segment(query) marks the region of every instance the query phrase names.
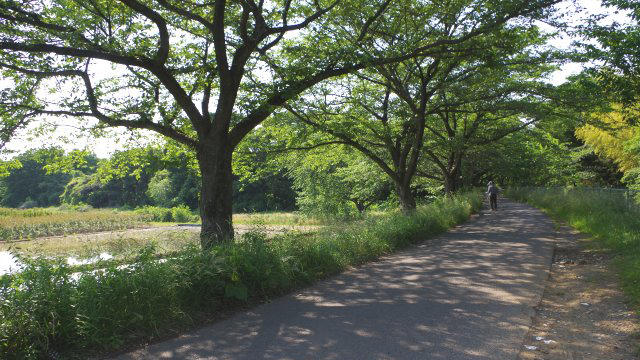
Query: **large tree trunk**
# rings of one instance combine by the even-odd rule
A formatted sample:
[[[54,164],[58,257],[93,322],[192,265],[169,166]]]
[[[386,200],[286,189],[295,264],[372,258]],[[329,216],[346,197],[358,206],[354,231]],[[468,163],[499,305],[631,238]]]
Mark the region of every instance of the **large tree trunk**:
[[[199,209],[202,223],[201,228],[201,245],[203,249],[209,249],[215,244],[233,241],[234,233],[232,223],[233,182],[231,161],[232,157],[232,148],[221,141],[217,141],[211,144],[204,144],[198,153],[198,157],[202,178],[202,182]]]
[[[443,172],[444,184],[444,189],[445,195],[449,196],[454,194],[455,192],[459,190],[460,186],[458,179],[458,175],[457,172],[452,174],[451,173]]]
[[[416,202],[413,194],[411,191],[409,184],[396,183],[396,192],[398,196],[402,209],[403,213],[408,214],[412,213],[416,208]]]
[[[454,163],[453,167],[448,170],[443,169],[444,189],[445,195],[450,196],[452,195],[460,189],[462,185],[462,182],[460,178],[461,162],[462,154],[457,154],[454,159]]]

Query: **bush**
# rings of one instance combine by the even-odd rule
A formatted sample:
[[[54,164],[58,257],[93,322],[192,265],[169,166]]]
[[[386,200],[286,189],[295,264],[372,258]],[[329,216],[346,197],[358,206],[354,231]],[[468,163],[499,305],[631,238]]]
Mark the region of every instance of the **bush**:
[[[171,214],[173,221],[178,222],[189,222],[194,221],[194,216],[188,207],[184,205],[180,206],[174,207],[171,210]]]
[[[481,205],[481,197],[476,194],[440,200],[420,208],[409,217],[395,212],[377,216],[348,226],[338,226],[313,235],[290,233],[267,240],[265,234],[255,232],[246,234],[233,243],[215,246],[206,252],[192,245],[159,262],[153,247],[143,248],[134,264],[122,267],[108,262],[106,267],[77,275],[62,261],[40,260],[28,262],[25,270],[18,274],[0,277],[0,322],[0,359],[39,359],[50,353],[62,351],[72,352],[90,349],[112,350],[129,342],[167,334],[192,324],[192,319],[215,313],[222,305],[227,307],[279,295],[292,289],[339,272],[352,265],[360,264],[443,231],[451,226],[464,220]]]
[[[170,222],[172,218],[171,209],[167,208],[151,206],[144,206],[146,207],[139,208],[135,210],[136,213],[143,214],[151,216],[151,220],[157,222]]]
[[[169,208],[150,206],[146,206],[135,210],[136,213],[151,216],[152,221],[161,222],[188,222],[197,221],[197,216],[193,214],[187,206],[182,205],[177,207]]]
[[[21,204],[20,204],[18,208],[21,209],[29,209],[34,208],[38,206],[37,202],[34,201],[30,199],[28,199]]]
[[[69,211],[86,212],[94,209],[93,206],[86,204],[80,203],[75,205],[69,204],[64,203],[58,207],[58,210],[63,211]]]

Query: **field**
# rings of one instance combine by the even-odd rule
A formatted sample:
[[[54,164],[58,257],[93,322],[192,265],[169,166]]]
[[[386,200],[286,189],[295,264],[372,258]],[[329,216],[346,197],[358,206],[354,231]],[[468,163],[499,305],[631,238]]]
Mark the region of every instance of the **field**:
[[[184,207],[167,208],[153,207],[144,207],[134,211],[100,210],[93,209],[85,210],[61,208],[41,208],[21,210],[16,209],[0,208],[0,252],[9,251],[20,256],[37,257],[69,257],[85,259],[93,258],[106,253],[114,260],[129,261],[133,260],[141,249],[153,245],[158,256],[170,254],[188,245],[197,245],[199,241],[199,227],[196,223],[199,217]],[[325,221],[297,213],[279,213],[234,214],[234,227],[238,236],[251,231],[259,231],[271,236],[289,231],[314,231]],[[177,226],[177,222],[194,224],[192,226]]]
[[[20,210],[16,209],[0,208],[0,241],[10,241],[32,239],[40,237],[82,233],[118,230],[141,227],[152,221],[152,217],[147,214],[127,211],[89,209],[85,211],[79,211],[75,209],[41,208]]]
[[[11,252],[20,256],[37,257],[71,257],[81,259],[95,258],[101,254],[108,254],[113,260],[133,261],[139,252],[146,247],[153,246],[157,255],[162,256],[171,254],[189,245],[199,245],[199,226],[181,226],[165,223],[160,224],[154,223],[152,227],[94,233],[68,234],[63,236],[43,237],[27,241],[11,242],[0,242],[0,252]],[[253,231],[264,233],[270,238],[274,236],[288,232],[303,232],[308,233],[316,231],[322,227],[318,226],[266,225],[258,222],[258,224],[235,224],[234,228],[237,236]]]
[[[453,198],[443,199],[419,208],[413,215],[406,216],[394,211],[369,217],[349,223],[337,223],[310,231],[293,231],[269,236],[263,231],[248,231],[231,244],[216,246],[209,251],[203,251],[194,244],[193,234],[177,235],[175,239],[154,239],[133,244],[124,240],[115,240],[109,249],[113,252],[118,245],[126,255],[119,258],[106,258],[95,263],[77,261],[71,262],[64,258],[21,258],[25,265],[20,272],[0,277],[0,317],[3,325],[0,329],[0,358],[36,359],[62,350],[79,354],[88,351],[115,349],[133,341],[137,342],[151,337],[164,336],[198,323],[199,319],[215,316],[217,312],[270,298],[378,257],[439,233],[464,220],[481,205],[481,198],[473,193]],[[180,243],[169,252],[159,244]]]

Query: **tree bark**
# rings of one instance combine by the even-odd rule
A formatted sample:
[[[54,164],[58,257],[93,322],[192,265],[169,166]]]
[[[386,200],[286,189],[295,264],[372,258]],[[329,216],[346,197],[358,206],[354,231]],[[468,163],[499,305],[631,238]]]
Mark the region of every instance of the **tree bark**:
[[[444,191],[446,196],[450,196],[451,195],[457,190],[457,186],[456,182],[455,175],[454,175],[447,173],[443,173],[444,183]]]
[[[416,202],[413,194],[411,191],[409,184],[397,183],[396,186],[396,192],[400,201],[401,206],[403,214],[409,214],[416,210]]]
[[[199,208],[202,223],[201,228],[201,247],[206,250],[217,244],[233,241],[234,233],[232,223],[232,208],[233,182],[231,161],[232,157],[232,147],[222,141],[208,141],[202,145],[197,154],[201,172],[202,183]]]
[[[442,174],[443,172],[444,186],[444,191],[446,196],[450,196],[459,190],[462,186],[461,179],[460,180],[461,164],[462,154],[456,154],[452,162],[454,163],[453,167],[447,170],[443,169]]]
[[[444,184],[444,189],[445,195],[450,196],[452,195],[460,189],[462,184],[461,183],[459,175],[459,171],[457,169],[451,173],[447,172],[443,172]]]

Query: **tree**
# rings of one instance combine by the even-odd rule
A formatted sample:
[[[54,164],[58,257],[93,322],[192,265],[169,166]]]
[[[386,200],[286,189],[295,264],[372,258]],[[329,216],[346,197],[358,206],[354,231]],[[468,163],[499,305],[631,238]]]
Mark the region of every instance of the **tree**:
[[[288,180],[287,189],[295,188],[294,199],[301,211],[326,217],[351,217],[357,211],[362,213],[375,203],[387,198],[389,185],[381,171],[365,157],[341,145],[331,146],[294,147],[301,141],[299,132],[293,131],[296,121],[284,126],[275,117],[265,122],[242,142],[234,159],[234,170],[239,176],[239,182],[243,184],[243,188],[248,190],[253,188],[255,184],[263,184],[262,193],[276,193],[269,184],[283,176]],[[306,135],[318,137],[323,135],[315,133],[307,133]],[[279,114],[288,118],[293,121],[291,116]],[[256,193],[257,199],[262,196]]]
[[[392,186],[388,177],[378,167],[366,157],[350,148],[343,145],[333,145],[320,147],[304,151],[289,152],[280,159],[286,166],[293,179],[293,184],[297,191],[297,203],[302,211],[330,218],[348,218],[363,213],[373,205],[386,200],[389,195]]]
[[[345,144],[359,151],[380,167],[389,177],[395,186],[396,194],[404,211],[411,212],[416,206],[412,182],[419,169],[424,152],[437,166],[441,177],[423,167],[420,171],[421,175],[444,180],[447,193],[456,190],[460,161],[479,129],[486,128],[480,142],[492,142],[527,125],[517,121],[505,129],[495,122],[509,116],[514,117],[528,109],[531,114],[540,102],[537,98],[543,88],[542,84],[529,80],[540,75],[550,67],[544,64],[550,60],[548,54],[529,50],[533,46],[541,44],[544,40],[534,25],[515,25],[494,29],[451,48],[449,53],[414,58],[405,61],[377,66],[344,79],[327,83],[323,91],[316,91],[314,100],[299,101],[296,105],[287,105],[288,110],[303,123],[328,135],[329,139],[321,139],[317,144]],[[458,23],[445,18],[442,22],[444,32],[457,31]],[[473,119],[466,117],[458,123],[456,119],[460,114],[473,114]],[[306,141],[307,137],[296,134],[295,138]],[[490,134],[487,128],[493,128]]]
[[[640,116],[638,111],[625,110],[621,104],[613,105],[610,112],[597,112],[590,114],[591,120],[586,124],[577,129],[575,133],[577,137],[593,150],[595,154],[612,161],[616,166],[618,170],[624,174],[624,180],[628,183],[638,187],[638,173],[640,173],[640,153],[637,145],[640,138],[640,126],[631,124],[637,124],[637,120]]]
[[[597,60],[599,65],[593,69],[601,80],[600,85],[605,86],[610,93],[617,96],[616,100],[625,104],[637,104],[640,96],[640,3],[633,0],[602,0],[603,5],[610,8],[614,8],[628,14],[630,21],[622,24],[615,22],[603,26],[600,21],[607,15],[594,15],[590,22],[580,28],[580,33],[588,40],[581,44],[584,51],[577,58],[587,61]]]
[[[487,145],[470,148],[461,165],[461,172],[463,176],[463,185],[468,186],[486,186],[487,182],[492,180],[502,186],[563,186],[577,181],[578,169],[571,151],[566,144],[558,140],[547,131],[537,126],[533,126],[511,133],[497,141]]]
[[[150,179],[146,193],[155,205],[160,206],[169,207],[177,205],[171,195],[174,193],[174,186],[169,176],[169,172],[166,170],[159,171]]]
[[[196,153],[202,179],[200,211],[202,221],[201,242],[204,249],[217,242],[232,239],[232,152],[243,138],[278,108],[319,82],[374,65],[394,62],[425,53],[442,53],[448,47],[495,28],[516,17],[537,12],[555,0],[515,0],[499,2],[484,0],[462,1],[458,14],[465,19],[456,30],[435,38],[422,36],[438,27],[440,4],[423,5],[416,1],[365,0],[265,1],[242,0],[237,2],[215,1],[131,0],[54,0],[47,2],[36,0],[1,0],[0,5],[0,63],[4,77],[12,80],[15,91],[2,91],[3,103],[7,104],[3,113],[4,139],[36,115],[56,115],[98,119],[102,126],[121,126],[154,131],[189,147]],[[71,87],[70,91],[55,102],[43,101],[38,89],[51,79],[57,81],[58,88]],[[98,72],[97,65],[105,62],[114,66],[112,72]],[[379,34],[390,34],[392,42],[384,42]],[[407,27],[416,23],[424,28],[421,32]]]
[[[454,95],[450,96],[443,94],[441,98],[442,104],[439,111],[428,119],[427,125],[428,133],[421,165],[418,175],[441,181],[445,194],[451,194],[459,190],[464,185],[462,167],[469,153],[482,149],[490,148],[503,138],[515,132],[522,131],[551,116],[553,111],[540,96],[546,89],[541,84],[534,82],[522,82],[518,84],[497,84],[498,80],[480,72],[480,76],[490,80],[473,86],[464,86],[460,89],[465,96]],[[494,88],[479,85],[492,83]],[[489,157],[486,161],[492,161]]]
[[[96,159],[94,155],[86,152],[76,151],[66,154],[62,148],[53,147],[28,151],[18,156],[13,160],[9,162],[12,166],[1,180],[4,190],[2,205],[12,207],[17,207],[29,200],[33,201],[39,206],[49,206],[58,205],[65,186],[74,174],[82,174],[82,171],[90,171],[95,168]]]
[[[259,177],[249,180],[237,178],[234,185],[234,212],[253,212],[276,211],[292,211],[297,210],[296,203],[296,194],[293,188],[293,182],[284,169],[271,173],[264,173]]]

